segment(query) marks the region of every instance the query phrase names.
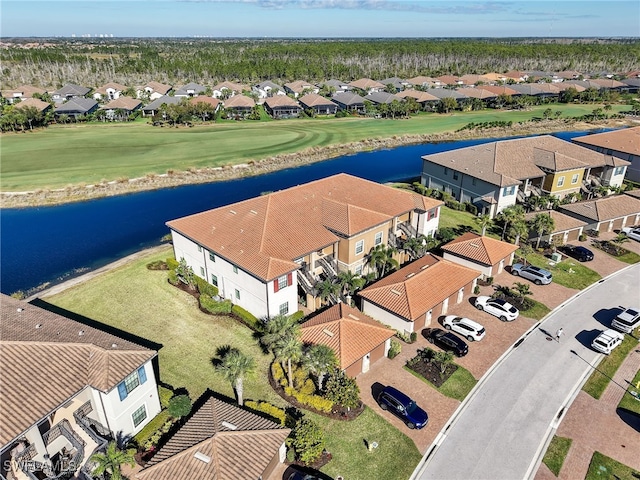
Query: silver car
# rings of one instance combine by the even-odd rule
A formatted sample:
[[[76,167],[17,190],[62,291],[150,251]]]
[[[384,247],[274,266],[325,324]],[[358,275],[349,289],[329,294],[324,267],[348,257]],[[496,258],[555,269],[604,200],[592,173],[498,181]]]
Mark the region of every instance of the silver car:
[[[533,282],[537,285],[549,285],[552,281],[552,274],[550,271],[531,265],[526,266],[520,263],[512,264],[511,273],[515,276],[520,276]]]

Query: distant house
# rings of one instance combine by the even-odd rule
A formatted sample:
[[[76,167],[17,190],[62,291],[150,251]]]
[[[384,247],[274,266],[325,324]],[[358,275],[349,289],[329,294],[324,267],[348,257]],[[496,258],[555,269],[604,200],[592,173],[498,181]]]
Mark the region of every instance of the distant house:
[[[522,83],[524,84],[518,84],[510,85],[510,88],[518,92],[518,95],[535,96],[542,97],[547,96],[547,92],[540,88],[538,84]]]
[[[367,78],[363,78],[353,81],[348,84],[351,88],[356,88],[365,91],[367,94],[375,92],[382,91],[385,89],[385,85],[381,83],[371,79]]]
[[[15,101],[17,99],[23,100],[33,98],[33,95],[36,94],[42,95],[46,93],[46,91],[40,88],[29,85],[23,85],[18,87],[12,91],[11,90],[7,99],[11,102]]]
[[[411,78],[407,79],[407,82],[414,86],[420,86],[418,87],[428,88],[432,87],[436,85],[436,81],[434,78],[426,76],[418,76]]]
[[[413,98],[424,109],[426,109],[428,105],[432,106],[437,103],[440,99],[428,92],[411,89],[408,89],[403,91],[396,94],[395,95],[400,98],[404,99],[409,98]]]
[[[174,96],[177,97],[196,97],[203,94],[206,90],[206,87],[195,83],[188,83],[175,91]]]
[[[498,275],[503,271],[506,266],[510,266],[513,262],[515,252],[519,247],[513,244],[485,236],[479,235],[473,232],[468,232],[442,246],[443,254],[444,259],[479,271],[484,279]]]
[[[379,81],[381,84],[385,85],[385,89],[389,85],[393,86],[397,93],[412,86],[410,82],[406,80],[396,77],[389,77],[391,78],[386,78]]]
[[[290,433],[290,429],[282,427],[271,421],[224,401],[211,397],[198,408],[195,412],[167,441],[135,477],[139,480],[174,480],[178,479],[207,480],[237,479],[256,480],[270,477],[277,465],[285,461],[286,451],[285,440]]]
[[[628,87],[626,88],[629,93],[638,93],[640,90],[640,78],[636,77],[635,78],[631,78],[623,79],[622,82],[623,83]]]
[[[142,105],[140,100],[129,97],[119,96],[118,98],[111,101],[100,109],[105,110],[106,117],[111,120],[117,119],[122,120],[127,118],[134,112],[140,109]]]
[[[466,97],[479,99],[485,102],[490,102],[494,101],[497,97],[497,95],[488,90],[481,88],[466,87],[464,88],[460,88],[458,91]]]
[[[365,110],[364,98],[354,93],[350,92],[345,92],[343,93],[337,93],[332,97],[332,101],[337,104],[340,110],[344,110],[350,112],[361,113],[365,113],[366,109]]]
[[[464,89],[457,90],[451,89],[439,88],[434,89],[430,89],[428,93],[436,97],[441,100],[447,98],[452,98],[459,103],[467,98],[464,93]]]
[[[506,72],[504,75],[508,81],[510,80],[517,83],[524,82],[529,78],[528,74],[525,72],[514,70],[513,70]]]
[[[288,94],[292,94],[296,98],[297,98],[305,93],[313,93],[317,94],[319,92],[319,88],[315,85],[308,82],[302,81],[293,81],[295,82],[285,83],[284,86],[285,92]]]
[[[44,113],[48,111],[52,108],[50,104],[44,101],[40,100],[36,98],[27,98],[15,104],[15,108],[20,109],[30,107],[36,108],[40,112]]]
[[[611,155],[614,166],[616,158],[631,163],[627,166],[626,175],[626,179],[636,182],[640,182],[640,126],[616,130],[608,132],[588,135],[571,139],[574,143],[606,155]],[[624,164],[620,164],[615,168],[622,168]]]
[[[390,339],[395,335],[394,331],[354,308],[343,303],[339,303],[318,314],[301,325],[301,339],[303,343],[312,345],[321,344],[330,347],[334,352],[338,360],[340,369],[350,376],[354,377],[369,370],[370,366],[378,360],[387,356],[390,346]]]
[[[176,105],[180,103],[183,97],[179,97],[164,95],[154,100],[150,103],[142,108],[143,114],[145,116],[152,116],[158,113],[162,105],[169,105],[173,104]]]
[[[127,88],[126,86],[114,82],[110,82],[100,87],[93,92],[93,98],[98,101],[107,101],[111,100],[118,99]]]
[[[67,100],[72,98],[83,97],[88,94],[92,89],[73,84],[68,84],[57,90],[52,93],[52,100],[57,103],[61,103]]]
[[[282,87],[270,81],[264,81],[252,87],[252,90],[257,94],[259,99],[263,99],[278,95],[286,95],[286,94]]]
[[[321,87],[327,87],[333,90],[334,93],[340,93],[345,92],[350,90],[351,88],[348,83],[349,82],[345,82],[335,79],[331,79],[327,81],[320,84]]]
[[[222,104],[220,100],[216,98],[203,96],[194,97],[189,99],[189,103],[193,105],[201,104],[205,104],[212,108],[214,112],[218,111]]]
[[[212,87],[212,94],[214,98],[230,98],[236,95],[241,93],[249,88],[248,86],[228,81],[224,81]]]
[[[276,95],[265,99],[264,106],[267,113],[273,118],[283,118],[298,117],[303,108],[293,99],[285,95]]]
[[[450,305],[461,303],[465,297],[472,294],[481,272],[435,256],[430,253],[367,287],[359,292],[362,302],[362,309],[364,313],[396,330],[406,334],[418,331],[431,325],[433,319],[446,314]]]
[[[457,86],[462,85],[463,83],[457,76],[451,75],[443,75],[435,78],[436,82],[436,85]]]
[[[304,109],[312,110],[316,115],[326,115],[335,114],[338,108],[338,105],[332,101],[315,93],[310,93],[299,98],[299,102]]]
[[[146,94],[151,101],[152,101],[169,94],[172,90],[172,86],[164,84],[154,81],[150,81],[142,89],[138,89],[137,94],[139,98]]]
[[[393,94],[385,92],[373,92],[364,97],[364,100],[373,103],[374,105],[389,104],[394,101],[398,101],[398,102],[402,100],[402,98]]]
[[[227,112],[227,114],[233,117],[239,117],[244,118],[250,114],[251,114],[255,106],[255,101],[251,98],[247,96],[243,95],[235,95],[223,101],[224,108]]]
[[[95,112],[98,108],[98,104],[95,100],[82,97],[73,97],[61,105],[57,106],[55,109],[55,115],[58,116],[65,115],[76,118],[82,116]]]
[[[501,95],[510,97],[515,96],[519,94],[519,92],[510,87],[505,86],[489,85],[483,85],[478,87],[478,88],[489,91],[497,96],[501,96]]]
[[[629,195],[614,195],[592,200],[573,203],[560,206],[559,208],[561,212],[588,223],[585,228],[597,231],[601,233],[615,231],[627,226],[636,225],[640,223],[640,200]]]
[[[561,245],[573,241],[577,241],[587,227],[588,223],[575,217],[559,211],[551,210],[547,211],[538,211],[530,212],[525,215],[525,219],[529,221],[533,220],[537,214],[545,214],[550,215],[554,222],[554,227],[552,231],[543,234],[540,238],[541,241],[551,244],[557,239]],[[539,234],[535,230],[530,230],[528,240],[533,242],[537,241]]]
[[[8,479],[88,478],[87,460],[96,452],[103,451],[108,440],[130,438],[142,430],[161,410],[153,364],[156,351],[26,302],[2,295],[0,301],[0,363],[2,371],[2,386],[0,393],[0,477]]]

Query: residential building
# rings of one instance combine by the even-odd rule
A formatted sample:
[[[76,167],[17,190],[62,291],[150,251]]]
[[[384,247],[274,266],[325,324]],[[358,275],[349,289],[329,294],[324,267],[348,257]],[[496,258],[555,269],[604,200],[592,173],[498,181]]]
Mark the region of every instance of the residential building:
[[[295,99],[302,95],[308,93],[312,93],[317,94],[319,91],[319,87],[311,83],[304,81],[293,81],[295,82],[285,83],[284,86],[285,92],[294,96]]]
[[[619,170],[626,164],[617,164],[616,159],[620,159],[631,163],[627,165],[626,174],[626,179],[636,182],[640,182],[640,126],[637,127],[627,128],[601,133],[589,135],[572,139],[573,142],[579,145],[596,151],[603,154],[612,156],[612,162]]]
[[[394,89],[398,92],[406,89],[411,87],[411,83],[406,80],[396,77],[391,77],[380,80],[380,83],[386,86],[392,85]]]
[[[181,87],[175,91],[174,96],[177,97],[196,97],[204,94],[207,88],[205,86],[195,83],[191,82]]]
[[[561,198],[572,192],[587,191],[594,185],[621,186],[628,162],[584,148],[549,135],[542,136],[493,142],[422,157],[423,161],[422,183],[428,187],[445,191],[461,202],[470,202],[477,206],[480,213],[494,216],[508,206],[524,201],[530,195],[548,194]]]
[[[252,87],[252,91],[256,93],[259,99],[265,99],[272,96],[277,95],[286,95],[285,91],[278,85],[273,82],[269,81],[264,81]]]
[[[152,116],[157,114],[160,110],[163,105],[175,105],[179,104],[184,97],[179,97],[164,95],[158,98],[157,98],[142,108],[143,116]]]
[[[539,240],[548,244],[558,243],[563,245],[569,242],[577,241],[584,232],[584,230],[588,223],[575,217],[555,210],[548,210],[546,211],[538,211],[530,212],[525,215],[525,221],[531,221],[538,214],[547,214],[554,220],[554,227],[552,231],[544,233]],[[528,241],[536,242],[539,235],[536,231],[530,229]]]
[[[332,101],[315,93],[309,93],[299,98],[300,103],[304,109],[312,110],[317,115],[325,115],[336,114],[338,107],[338,105]]]
[[[57,90],[52,93],[52,100],[57,103],[61,103],[69,99],[79,97],[83,97],[88,94],[92,90],[89,88],[73,84],[68,84]]]
[[[325,88],[333,89],[332,91],[335,93],[340,93],[345,92],[350,90],[351,88],[348,83],[349,82],[345,82],[335,79],[331,79],[327,81],[320,84],[321,87]]]
[[[223,102],[224,108],[227,112],[227,116],[244,118],[250,114],[251,114],[255,107],[255,101],[251,98],[242,94],[238,94],[224,100]]]
[[[356,80],[349,83],[349,87],[358,89],[363,91],[367,93],[367,94],[375,92],[382,91],[385,89],[385,85],[380,82],[367,78],[363,78]]]
[[[402,333],[409,334],[431,325],[433,319],[437,319],[441,315],[447,314],[450,305],[460,304],[466,296],[471,295],[481,274],[478,270],[463,266],[428,253],[423,257],[411,263],[360,291],[359,294],[362,300],[362,309],[364,313]]]
[[[343,303],[338,303],[308,320],[302,324],[300,334],[303,343],[312,345],[321,344],[330,347],[334,352],[339,363],[339,368],[349,376],[354,377],[369,370],[371,364],[387,356],[390,346],[390,339],[395,335],[394,331],[358,310]]]
[[[303,108],[297,103],[297,101],[285,95],[276,95],[265,99],[263,104],[267,113],[274,118],[285,118],[298,117]]]
[[[462,85],[463,83],[457,76],[451,75],[444,75],[440,76],[435,78],[435,79],[439,85],[444,86],[455,86]]]
[[[224,81],[216,85],[212,89],[212,93],[214,98],[227,99],[232,97],[243,92],[243,91],[250,90],[248,86],[228,81]]]
[[[613,195],[597,199],[564,205],[559,206],[561,212],[583,221],[587,223],[585,229],[597,231],[601,233],[619,230],[624,227],[640,224],[640,200],[630,195]]]
[[[436,81],[434,78],[426,76],[418,76],[411,78],[407,79],[407,82],[411,85],[423,88],[430,88],[436,86]]]
[[[332,97],[332,101],[336,103],[339,109],[354,113],[365,113],[364,98],[354,93],[350,92],[344,92],[342,93],[337,93]]]
[[[92,467],[86,463],[92,454],[104,448],[108,439],[128,438],[139,432],[161,410],[152,360],[158,355],[155,351],[96,328],[67,318],[35,305],[3,295],[0,302],[0,368],[3,384],[0,394],[0,458],[0,473],[3,478],[59,478],[67,472],[72,475],[81,469],[83,473],[91,473]]]
[[[167,95],[172,91],[173,87],[170,85],[163,84],[159,82],[154,81],[150,81],[141,89],[137,89],[137,97],[141,98],[144,94],[148,96],[149,100],[153,101],[165,95]]]
[[[385,186],[345,174],[339,174],[316,181],[171,221],[167,223],[171,231],[176,260],[184,259],[197,275],[218,287],[221,297],[229,299],[258,317],[269,317],[280,314],[290,314],[297,310],[299,297],[311,311],[320,305],[314,287],[320,279],[334,278],[338,272],[348,270],[358,274],[368,272],[367,255],[377,245],[397,246],[400,237],[419,234],[434,235],[438,227],[441,201]]]
[[[364,98],[365,101],[368,101],[375,105],[390,104],[394,101],[401,102],[402,98],[393,94],[381,91],[377,92],[374,92],[367,95]]]
[[[29,85],[21,85],[9,93],[8,99],[10,102],[14,102],[17,99],[23,100],[33,98],[33,95],[36,94],[42,95],[47,92],[43,89]]]
[[[93,98],[98,101],[108,101],[118,99],[127,88],[126,86],[114,82],[110,82],[100,87],[93,92]]]
[[[139,480],[173,480],[177,479],[210,480],[232,479],[253,480],[269,478],[277,465],[284,462],[286,455],[285,439],[289,436],[290,430],[262,417],[212,396],[211,392],[206,392],[204,398],[210,397],[199,406],[194,406],[197,410],[170,438],[135,477]]]
[[[30,107],[36,108],[40,112],[44,113],[51,109],[51,104],[36,98],[26,98],[19,102],[14,104],[15,108],[20,109]]]
[[[98,102],[92,99],[81,97],[72,97],[64,103],[56,107],[54,112],[56,116],[67,115],[67,116],[77,118],[95,112],[98,108]]]
[[[479,235],[473,232],[468,232],[442,246],[443,256],[444,259],[479,271],[484,279],[498,275],[503,271],[506,266],[510,266],[513,262],[515,252],[519,247],[513,244],[485,236]]]
[[[141,108],[142,104],[140,100],[129,97],[122,96],[118,96],[118,99],[112,100],[101,108],[101,109],[105,111],[107,119],[126,119],[130,115]]]

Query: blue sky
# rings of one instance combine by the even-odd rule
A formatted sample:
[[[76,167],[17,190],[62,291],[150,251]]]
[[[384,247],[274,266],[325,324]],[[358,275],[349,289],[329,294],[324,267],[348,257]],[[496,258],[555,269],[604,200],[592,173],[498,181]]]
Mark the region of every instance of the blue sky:
[[[447,1],[413,0],[112,0],[69,0],[65,1],[1,0],[1,36],[92,36],[105,35],[137,37],[176,36],[243,37],[547,37],[581,37],[585,36],[624,37],[640,37],[640,1],[537,0]]]

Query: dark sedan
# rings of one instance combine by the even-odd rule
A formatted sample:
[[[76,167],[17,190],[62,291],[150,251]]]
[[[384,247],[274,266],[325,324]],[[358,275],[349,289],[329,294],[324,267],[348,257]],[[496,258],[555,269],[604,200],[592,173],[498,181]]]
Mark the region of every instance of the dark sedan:
[[[584,262],[593,260],[594,256],[592,251],[582,246],[567,245],[560,247],[560,251],[566,255],[576,259],[581,262]]]
[[[468,345],[459,337],[449,332],[439,329],[431,329],[425,336],[429,342],[438,346],[444,350],[453,351],[458,357],[462,357],[468,353]]]

